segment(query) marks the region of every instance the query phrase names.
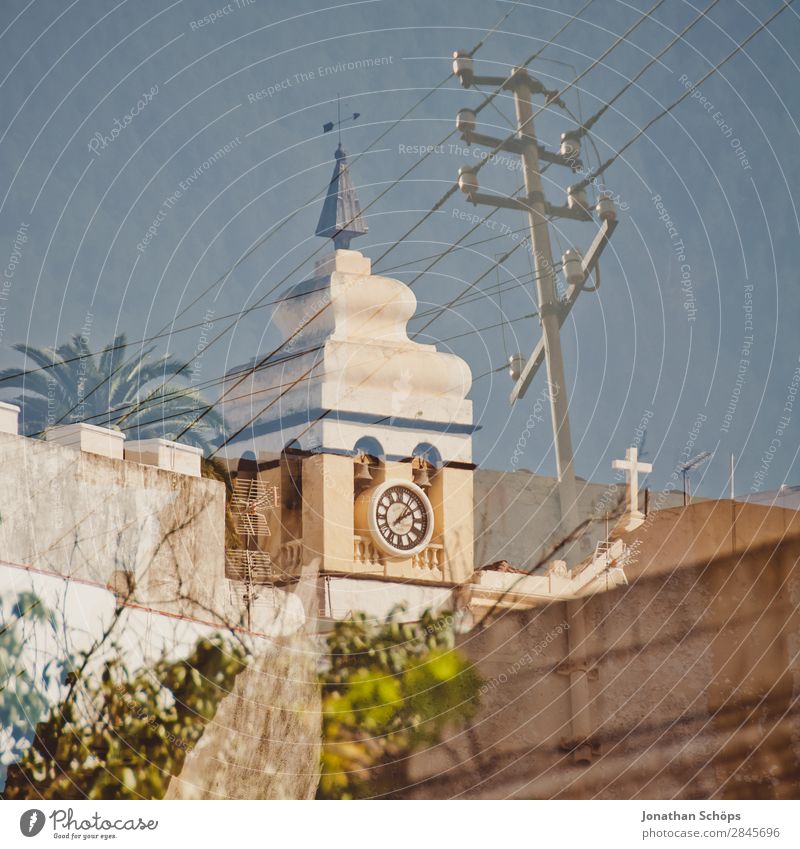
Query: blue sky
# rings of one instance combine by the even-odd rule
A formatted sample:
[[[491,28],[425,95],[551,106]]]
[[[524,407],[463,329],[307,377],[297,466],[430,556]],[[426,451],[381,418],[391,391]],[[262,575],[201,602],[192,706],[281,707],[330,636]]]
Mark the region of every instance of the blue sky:
[[[172,326],[160,347],[185,357],[196,352],[203,330],[183,328],[213,314],[216,333],[227,323],[221,317],[254,302],[294,270],[279,291],[301,278],[325,244],[313,235],[336,139],[321,132],[341,93],[344,112],[362,113],[342,134],[352,160],[448,73],[453,49],[473,47],[513,4],[505,2],[355,2],[329,6],[307,0],[289,6],[263,2],[72,2],[6,1],[0,55],[0,152],[4,175],[0,195],[0,255],[5,271],[1,303],[0,367],[21,363],[12,343],[53,344],[86,327],[95,348],[122,330],[135,340]],[[620,224],[603,261],[600,292],[582,295],[563,331],[577,472],[593,480],[611,480],[610,460],[620,457],[645,419],[651,486],[665,486],[685,449],[716,451],[698,490],[708,496],[726,491],[729,455],[736,454],[739,492],[800,482],[800,402],[792,402],[799,377],[798,213],[792,195],[797,179],[799,14],[791,8],[634,145],[603,176],[622,201]],[[472,155],[451,147],[433,155],[383,197],[375,199],[414,162],[413,146],[436,144],[451,131],[457,109],[479,103],[480,95],[450,80],[352,166],[371,232],[354,245],[376,259],[431,208]],[[595,126],[585,155],[591,166],[604,159],[732,49],[781,4],[775,0],[750,5],[723,0],[623,96]],[[531,350],[539,335],[533,294],[529,257],[521,249],[479,285],[503,296],[470,297],[430,325],[422,336],[466,357],[476,377],[501,366],[508,352]],[[589,117],[706,5],[670,0],[565,96],[570,111]],[[549,87],[562,88],[654,3],[597,0],[530,68]],[[506,469],[543,385],[543,374],[514,409],[507,404],[510,380],[502,371],[475,382],[476,458],[485,465]],[[520,3],[474,57],[481,72],[500,74],[536,51],[583,3]],[[456,196],[376,267],[408,282],[469,227],[460,213],[486,215]],[[414,284],[422,313],[450,300],[514,243],[503,235],[470,249],[453,251]],[[201,381],[278,343],[267,308],[254,311],[202,357]],[[550,426],[535,426],[518,466],[553,473]],[[174,318],[279,220],[296,215],[188,312]],[[558,222],[553,231],[555,251],[589,245],[595,225]],[[517,190],[521,174],[501,162],[481,169],[482,186],[503,192]],[[555,108],[537,118],[537,134],[552,148],[573,120]],[[512,104],[502,97],[480,115],[486,131],[499,134],[513,118]],[[544,176],[548,198],[559,204],[571,176],[552,167]],[[514,231],[526,224],[516,212],[500,211],[495,217]],[[483,225],[466,243],[499,236]]]

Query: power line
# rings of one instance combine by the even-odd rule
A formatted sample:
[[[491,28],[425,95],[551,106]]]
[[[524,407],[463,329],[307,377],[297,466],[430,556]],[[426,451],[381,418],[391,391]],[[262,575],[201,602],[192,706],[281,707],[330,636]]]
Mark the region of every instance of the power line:
[[[605,107],[589,119],[583,126],[584,131],[588,130],[611,104],[638,80],[646,70],[650,67],[685,35],[688,30],[704,17],[719,0],[714,1],[699,15],[688,24],[677,36],[639,71],[634,78],[627,83],[625,87],[613,97]],[[790,5],[793,0],[786,4],[765,21],[741,43],[734,48],[724,59],[715,66],[699,81],[697,85],[703,82],[715,72],[746,45],[750,40],[770,23],[781,12]],[[690,89],[669,107],[653,119],[632,139],[616,154],[615,158],[638,139],[658,119],[669,112],[680,102],[691,93]],[[415,336],[423,331],[441,314],[449,308],[487,275],[484,274],[470,285],[462,294],[443,307],[437,310],[433,318],[415,333]],[[587,69],[576,77],[569,86],[572,85],[598,62],[602,60],[619,41],[619,38],[612,47],[608,49]],[[437,261],[445,256],[467,236],[480,226],[480,222],[472,228],[455,244],[438,256]],[[661,3],[656,3],[643,18],[637,21],[623,36],[624,38],[647,17],[651,15]],[[592,176],[586,178],[581,184],[583,187],[612,163],[608,162],[596,170]],[[505,261],[520,244],[508,252],[501,261]],[[422,271],[415,279],[422,275]]]
[[[323,187],[312,196],[309,201],[298,207],[258,240],[227,270],[180,312],[176,318],[183,315],[217,286],[227,280],[237,268],[292,218],[322,195],[328,187]],[[436,91],[446,84],[452,76],[452,71],[406,111],[354,158],[353,164],[358,161]],[[474,55],[517,7],[519,0],[497,20],[498,21],[473,48],[469,55]],[[127,361],[123,361],[119,367],[82,399],[81,404],[77,404],[60,417],[56,424],[60,423],[84,403],[89,394],[92,394],[123,368]],[[374,204],[403,179],[430,154],[426,154],[414,164],[366,207],[364,211]],[[270,290],[267,295],[275,291],[284,281],[318,253],[321,247],[315,251]],[[157,338],[161,338],[169,326],[169,322],[158,331]],[[213,344],[235,325],[231,325],[209,344]],[[170,380],[183,371],[170,376]],[[184,367],[191,363],[195,356]]]
[[[611,50],[624,39],[638,26],[645,20],[652,15],[655,10],[664,2],[660,0],[619,38],[596,60],[586,69],[580,74],[567,86],[559,92],[559,97],[608,55]],[[734,55],[740,50],[759,32],[763,29],[782,11],[790,5],[793,0],[789,0],[786,4],[769,18],[746,39],[740,44],[727,56],[713,68],[699,81],[698,85],[703,82],[730,59]],[[290,386],[268,405],[222,444],[214,453],[218,451],[247,428],[261,415],[265,412],[294,386],[299,381],[294,381]],[[687,96],[692,92],[688,91],[675,102],[675,103],[661,114],[655,118],[632,139],[617,153],[617,157],[649,128],[660,117],[666,114]],[[417,225],[409,231],[395,243],[395,246],[404,239],[419,226],[438,209],[445,200],[452,195],[454,189],[451,189]],[[596,170],[595,177],[612,163],[608,162]],[[307,372],[298,379],[299,380],[307,376],[314,367],[313,365]],[[479,170],[488,159],[488,158],[477,166],[475,170]],[[392,247],[381,256],[381,259],[387,255],[392,249]],[[539,114],[546,106],[541,108],[534,114]],[[591,178],[582,183],[583,186],[587,185]],[[427,327],[430,322],[427,322],[419,332]],[[316,419],[318,420],[328,414],[324,413]],[[516,249],[519,245],[507,253],[507,256]],[[309,426],[313,426],[313,421]]]
[[[630,80],[617,94],[583,125],[582,130],[586,133],[613,103],[628,89],[662,56],[672,47],[695,25],[704,17],[719,0],[713,0],[705,10],[696,17]],[[691,88],[666,110],[647,125],[633,138],[610,160],[578,183],[578,187],[585,188],[600,174],[628,147],[644,134],[649,127],[691,93]],[[703,77],[695,87],[703,82],[749,42],[754,36],[768,25],[770,21],[791,4],[795,0],[789,0],[787,5],[778,10],[743,42]],[[619,38],[583,72],[575,77],[571,83],[559,92],[559,97],[606,56],[619,42]],[[657,2],[649,11],[626,31],[621,38],[625,38],[658,8],[661,2]],[[502,145],[500,145],[473,170],[477,172]],[[432,323],[435,317],[420,328],[419,333]],[[485,274],[466,289],[465,293],[485,276]],[[540,113],[545,107],[540,107],[534,116]],[[443,313],[453,302],[441,309]],[[504,257],[503,262],[513,250]]]
[[[451,341],[471,335],[515,323],[524,320],[536,317],[539,315],[538,311],[522,315],[512,319],[503,319],[502,321],[476,328],[471,329],[458,334],[452,335],[439,340],[442,343]]]
[[[232,371],[221,377],[214,378],[188,386],[182,386],[169,393],[162,392],[155,398],[151,392],[144,400],[135,401],[83,418],[87,422],[109,418],[117,414],[143,406],[148,401],[152,401],[151,406],[162,405],[170,401],[223,384],[225,380],[238,373],[251,374],[249,366],[242,366],[238,372]],[[463,305],[498,294],[504,289],[520,287],[536,280],[535,274],[513,276],[498,282],[489,288],[478,292],[467,298],[465,292],[457,299]],[[263,368],[273,368],[287,363],[302,356],[321,350],[322,345],[317,345],[268,362]],[[439,306],[415,314],[414,319],[418,319],[443,312]],[[269,304],[275,304],[298,296],[277,299]],[[311,290],[303,295],[312,294],[316,291],[323,291],[321,286],[318,290]],[[68,362],[81,359],[80,356],[63,361]],[[233,396],[230,400],[238,400],[244,396]],[[556,263],[555,268],[560,268],[560,263]],[[260,394],[260,390],[251,394]]]
[[[143,346],[168,336],[172,336],[202,327],[209,322],[204,320],[140,339],[110,345],[103,349],[70,357],[54,358],[52,362],[35,368],[23,369],[0,376],[0,384],[22,377],[54,369],[92,357],[137,346]],[[252,311],[261,310],[274,305],[321,291],[324,287],[309,290],[300,295],[286,295],[260,304],[251,308]],[[511,230],[480,240],[463,245],[464,250],[475,247],[506,237],[515,235],[527,228],[521,228],[517,230]],[[383,270],[382,273],[393,272],[404,267],[446,255],[449,251],[445,250],[436,254],[420,257]],[[215,316],[216,321],[245,315],[246,309]],[[473,227],[466,235],[474,231]]]
[[[206,294],[217,285],[224,280],[259,247],[272,235],[298,212],[300,208],[285,218],[263,238],[252,246],[248,251],[233,264],[229,270],[222,275],[209,287],[189,304],[179,315],[183,315]],[[436,90],[446,83],[452,75],[451,73],[433,89],[430,91],[413,106],[380,135],[360,154],[356,158],[355,162],[368,151],[391,131],[399,123],[419,105],[430,96]],[[306,259],[301,265],[292,270],[289,274],[280,281],[254,305],[247,309],[240,312],[237,316],[236,320],[213,339],[204,349],[205,350],[216,342],[234,326],[242,317],[255,309],[262,307],[263,298],[266,297],[277,289],[282,283],[305,263]],[[575,20],[580,16],[591,3],[594,0],[588,0],[581,8],[566,21],[564,25],[549,39],[547,43],[534,53],[525,63],[527,65],[541,54],[547,46],[548,46]],[[369,206],[371,206],[380,199],[399,182],[403,179],[431,153],[428,153],[420,159],[415,162],[407,171],[396,180],[374,200]],[[493,33],[502,22],[506,20],[517,4],[515,6],[503,15],[495,26],[473,49],[468,55],[472,56],[485,42],[489,36]],[[100,388],[111,377],[125,365],[124,360],[117,369],[103,381],[92,388],[92,390],[82,399],[81,404],[85,403],[86,397],[92,394]],[[487,105],[500,93],[501,89],[498,90],[485,97],[483,102],[478,107],[476,111],[479,111]],[[191,362],[195,359],[197,355],[195,355],[174,374],[170,376],[170,380],[177,376],[185,370]],[[68,411],[59,419],[59,423],[72,413],[80,405],[75,405],[72,409]],[[170,325],[166,325],[155,337],[150,337],[151,339],[156,338],[161,338],[162,335],[169,335],[164,333],[164,331]],[[381,256],[380,260],[387,255],[393,248],[397,246],[401,238]],[[590,70],[592,66],[585,71],[574,80],[569,86],[573,85],[579,78]],[[604,56],[619,43],[620,39],[618,39],[613,46],[602,55]],[[439,259],[440,259],[447,255],[451,252],[452,248],[444,252]],[[263,360],[253,370],[263,367],[265,364]],[[654,8],[649,11],[645,17],[649,16],[659,4],[658,2]],[[119,348],[132,346],[135,343],[127,343],[123,346],[118,346]],[[641,20],[627,31],[628,33],[632,31],[641,21]],[[445,138],[441,144],[453,135],[454,130]],[[473,227],[457,244],[471,232],[472,232],[477,228]],[[422,219],[423,222],[435,209],[435,208]],[[313,253],[309,259],[321,250],[319,249]],[[318,197],[320,193],[319,192],[313,197]],[[189,327],[201,326],[197,324]],[[415,279],[415,280],[419,278],[420,274]],[[429,269],[432,265],[428,267]]]
[[[526,64],[530,63],[535,58],[548,46],[553,43],[554,39],[558,37],[570,24],[580,16],[583,12],[594,0],[587,0],[579,10],[573,15],[570,18],[542,47],[542,48],[535,53],[527,60]],[[196,421],[192,424],[183,429],[179,435],[178,433],[178,438],[184,434],[193,426],[205,416],[213,407],[217,403],[223,401],[226,395],[229,390],[225,390],[215,404],[209,406],[208,410],[201,414]],[[278,350],[286,344],[300,332],[303,328],[317,317],[328,305],[326,304],[313,316],[309,320],[306,324],[299,328],[284,342],[279,346]],[[430,152],[426,154],[418,160],[402,175],[392,184],[394,185],[401,180],[405,178],[410,171],[424,160],[433,151],[433,146]],[[493,92],[492,94],[485,98],[479,109],[482,108],[495,97],[499,94],[502,88],[498,88],[497,91]],[[400,239],[393,243],[393,246],[383,253],[380,258],[376,262],[376,264],[388,254],[395,247],[404,239],[405,239],[408,234],[406,236],[402,236]],[[435,205],[433,209],[428,212],[423,218],[420,224],[426,220],[432,214],[437,210],[443,201],[442,200],[439,204]],[[252,371],[258,370],[264,362],[268,359],[270,355],[267,355],[267,358],[262,358],[262,360],[253,367]],[[456,131],[457,130],[452,130],[445,138],[440,144],[444,144]],[[363,212],[364,212],[373,204],[383,196],[387,192],[383,192],[383,193],[364,209]],[[236,381],[230,389],[233,389],[240,384],[246,377],[242,377],[242,378]],[[256,415],[253,420],[265,412],[265,410]],[[291,275],[298,269],[294,269],[290,274]],[[313,253],[312,256],[318,252],[321,248]],[[659,0],[659,4],[665,1],[663,0]],[[288,392],[292,387],[291,386],[287,388]],[[244,426],[246,427],[249,426],[251,422]],[[270,291],[274,291],[275,286],[274,288]],[[211,342],[213,343],[216,339]]]
[[[415,331],[412,338],[416,338],[420,334],[441,315],[448,311],[463,297],[468,293],[470,289],[474,289],[497,265],[502,265],[514,252],[527,243],[525,240],[516,244],[500,257],[493,266],[488,269],[475,280],[469,284],[461,293],[444,305],[438,308],[436,314],[431,318],[420,328]],[[539,279],[534,272],[533,280]],[[555,270],[555,264],[553,264],[553,270]]]
[[[710,4],[699,14],[657,54],[632,78],[609,100],[579,128],[580,135],[586,135],[593,126],[612,105],[641,78],[641,76],[679,41],[700,21],[706,18],[711,9],[720,1],[713,0]]]
[[[163,404],[175,398],[185,397],[191,392],[209,388],[223,383],[230,375],[229,373],[221,378],[216,378],[191,387],[182,387],[172,393],[158,396],[156,400],[159,404]],[[470,299],[460,301],[467,304],[499,293],[505,288],[512,288],[524,285],[532,281],[525,279],[513,277],[497,283],[489,289],[475,293]],[[321,350],[325,346],[317,345],[292,354],[270,363],[270,368],[285,364],[293,360]],[[235,401],[250,397],[254,397],[265,392],[281,388],[284,384],[279,383],[250,391],[246,394],[231,396],[227,401]],[[126,410],[135,405],[135,403],[122,405],[110,411],[87,417],[86,422]],[[440,307],[418,313],[414,318],[423,318],[429,315],[442,312]],[[512,324],[519,320],[535,317],[538,313],[533,312],[515,319],[508,319],[505,323]],[[482,328],[475,328],[467,333],[472,333],[493,328],[500,325],[492,325]],[[464,333],[440,339],[442,343],[468,334]],[[206,408],[204,404],[188,412],[196,412]],[[186,414],[186,410],[171,416],[167,416],[166,419]],[[296,385],[302,382],[314,378],[308,377],[297,380]],[[245,367],[240,371],[250,373],[249,369]],[[144,422],[136,427],[144,427]],[[163,420],[158,418],[152,422]]]
[[[733,50],[714,66],[699,80],[692,87],[688,89],[671,104],[650,120],[629,140],[601,165],[579,182],[578,186],[584,188],[590,184],[622,155],[627,149],[647,132],[656,122],[669,113],[703,83],[746,46],[752,39],[769,25],[775,18],[792,5],[795,0],[784,0],[784,4],[768,18],[745,39],[735,46]]]
[[[283,279],[279,281],[252,306],[242,311],[238,318],[211,340],[209,344],[205,346],[204,351],[213,345],[231,329],[235,326],[242,317],[260,306],[264,299],[271,294],[309,260],[323,249],[319,248],[286,275]],[[232,389],[239,385],[246,378],[247,374],[252,373],[264,367],[268,360],[293,338],[295,337],[300,330],[316,318],[327,306],[327,304],[306,322],[303,326],[299,328],[286,340],[272,352],[260,360],[252,367],[239,379],[233,384]],[[529,57],[525,64],[527,65],[540,55],[573,22],[578,19],[585,10],[594,0],[587,0],[576,13],[573,14],[542,47]],[[430,154],[431,150],[418,160],[399,177],[395,180],[363,210],[364,212],[378,201],[390,190],[407,176],[412,170],[420,165]],[[240,264],[268,238],[270,234],[267,234],[267,236],[259,242],[254,245],[232,268],[218,279],[206,292],[219,282],[227,277]],[[178,437],[182,436],[189,429],[195,425],[218,403],[222,401],[229,390],[226,390],[220,398],[206,409],[205,413],[201,414],[197,419],[181,431]],[[496,91],[485,97],[483,102],[478,106],[476,111],[479,111],[491,102],[502,91],[502,87]],[[114,375],[124,364],[123,362],[120,367],[116,370],[103,381],[97,385],[83,398],[81,403],[85,403],[86,397],[96,391]],[[170,376],[169,380],[173,379],[183,372],[197,356],[196,354],[180,368],[177,372]],[[399,119],[370,145],[370,148],[381,139],[406,116],[404,116]],[[59,419],[58,423],[62,422],[69,415],[80,405],[76,404]],[[406,237],[402,237],[397,241],[380,257],[378,261],[384,257]],[[426,94],[406,115],[433,93],[431,91]],[[121,419],[119,423],[123,422],[128,416],[132,415],[141,404],[140,404]],[[481,44],[485,43],[486,37],[468,54],[473,55]],[[440,87],[449,80],[452,75],[451,72],[436,88]],[[444,144],[456,131],[452,130],[440,144]],[[420,224],[430,216],[435,210],[435,208],[424,216]],[[508,13],[501,18],[501,21],[508,17]],[[447,255],[450,251],[446,251],[443,255]],[[196,303],[198,299],[195,299],[192,304]],[[278,226],[283,226],[284,221]],[[185,310],[181,313],[185,314]]]
[[[518,130],[524,130],[526,124],[531,122],[553,102],[559,101],[565,93],[569,90],[604,59],[663,4],[666,0],[657,0],[657,2],[608,47],[604,52],[562,89],[553,95],[548,96],[545,104],[534,111],[529,119]],[[411,228],[391,247],[380,256],[375,262],[379,262],[429,218],[433,214],[457,191],[458,185],[454,183],[427,214]],[[516,137],[517,130],[498,143],[483,160],[471,170],[476,174],[508,143]],[[503,90],[505,83],[473,111],[477,114]],[[523,63],[522,68],[526,68],[541,51],[540,50]],[[514,70],[505,81],[507,82],[512,78]],[[571,23],[567,22],[561,31]],[[585,6],[576,15],[580,14]]]

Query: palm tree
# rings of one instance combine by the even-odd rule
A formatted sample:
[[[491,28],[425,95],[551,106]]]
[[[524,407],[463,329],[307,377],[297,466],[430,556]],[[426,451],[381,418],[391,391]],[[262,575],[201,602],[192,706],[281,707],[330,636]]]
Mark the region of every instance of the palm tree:
[[[36,347],[22,343],[12,346],[39,367],[33,370],[7,369],[0,371],[0,388],[20,389],[23,393],[12,400],[21,407],[22,430],[26,435],[42,436],[47,429],[57,424],[80,422],[121,429],[132,439],[163,438],[172,439],[186,427],[192,425],[180,440],[208,450],[223,428],[223,417],[214,409],[209,410],[198,423],[192,424],[206,409],[207,403],[198,391],[169,379],[176,376],[184,364],[167,354],[151,360],[154,347],[133,356],[128,355],[125,335],[119,335],[97,355],[91,352],[85,337],[78,334],[58,348]]]

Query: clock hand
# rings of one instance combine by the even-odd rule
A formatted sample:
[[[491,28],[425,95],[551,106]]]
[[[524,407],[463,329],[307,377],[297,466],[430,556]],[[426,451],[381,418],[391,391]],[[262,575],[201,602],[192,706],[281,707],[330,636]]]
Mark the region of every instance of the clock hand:
[[[412,512],[412,508],[411,506],[407,506],[403,514],[400,515],[395,521],[395,523],[399,523],[401,521],[408,515]]]

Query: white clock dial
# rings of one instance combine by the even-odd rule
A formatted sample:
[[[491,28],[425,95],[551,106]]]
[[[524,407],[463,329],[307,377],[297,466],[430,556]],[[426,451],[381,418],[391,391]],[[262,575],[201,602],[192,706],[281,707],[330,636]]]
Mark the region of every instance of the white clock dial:
[[[423,549],[430,541],[433,530],[433,512],[429,501],[423,490],[414,484],[403,481],[389,481],[378,486],[370,496],[369,517],[370,530],[375,541],[385,552],[397,556],[410,556]]]

